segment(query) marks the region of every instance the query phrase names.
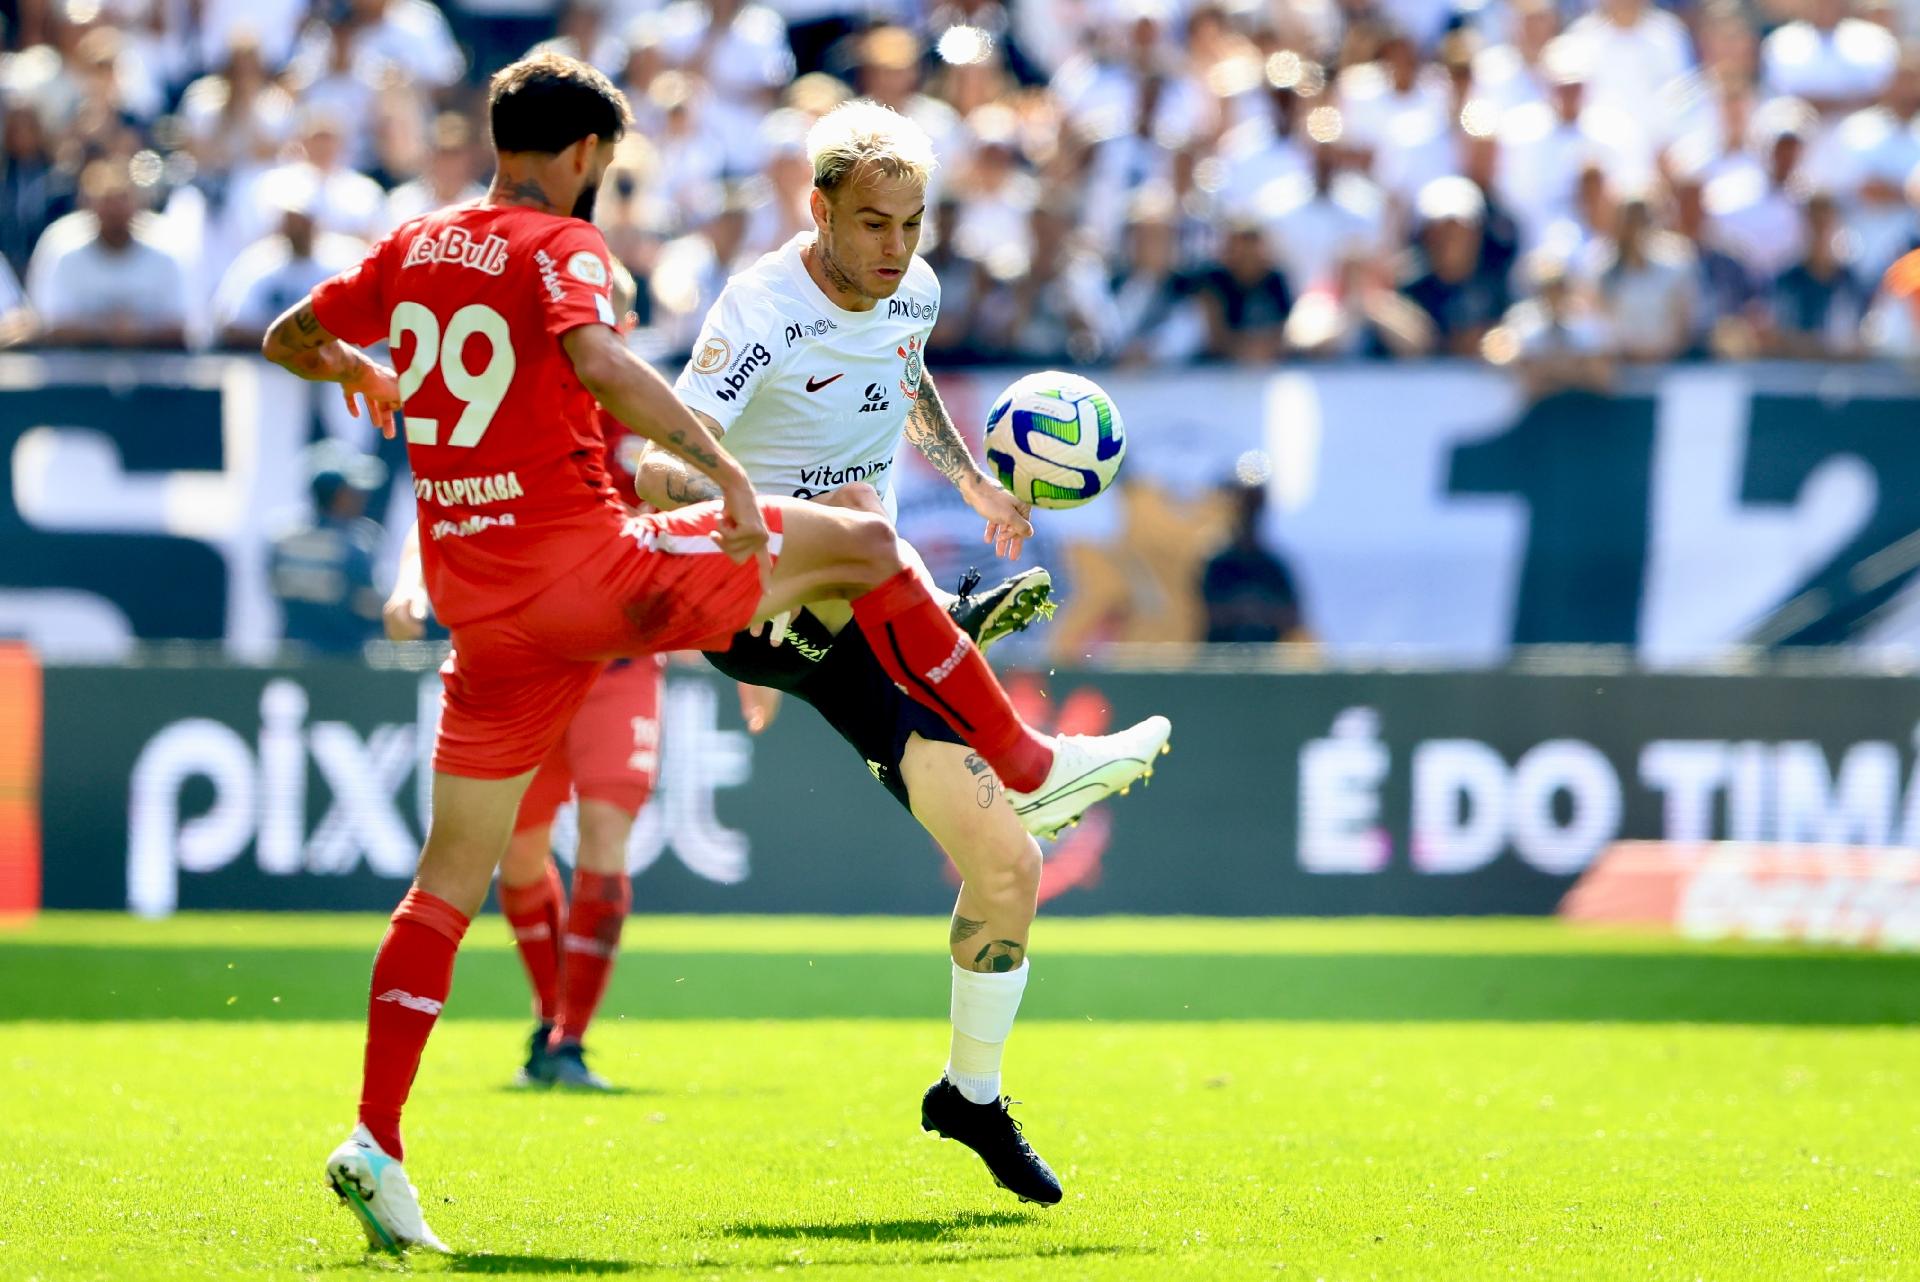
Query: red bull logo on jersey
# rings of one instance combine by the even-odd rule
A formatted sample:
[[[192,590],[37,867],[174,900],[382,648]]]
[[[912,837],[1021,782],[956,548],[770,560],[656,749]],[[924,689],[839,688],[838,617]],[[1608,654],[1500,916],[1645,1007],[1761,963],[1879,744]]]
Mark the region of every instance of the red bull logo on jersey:
[[[445,229],[436,236],[419,236],[409,247],[403,268],[436,263],[446,263],[474,269],[489,275],[498,276],[504,272],[508,259],[508,243],[504,237],[492,234],[477,242],[464,227],[454,226]]]

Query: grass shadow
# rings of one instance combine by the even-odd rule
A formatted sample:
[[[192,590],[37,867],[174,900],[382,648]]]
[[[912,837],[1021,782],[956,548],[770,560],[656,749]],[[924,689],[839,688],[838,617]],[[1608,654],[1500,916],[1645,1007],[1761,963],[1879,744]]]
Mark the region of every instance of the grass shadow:
[[[753,1240],[888,1242],[935,1242],[967,1231],[1026,1224],[1038,1219],[1037,1215],[1006,1211],[955,1214],[951,1217],[820,1223],[751,1222],[729,1224],[715,1230],[715,1236]]]
[[[492,1094],[525,1097],[549,1096],[587,1100],[609,1098],[657,1098],[684,1093],[679,1091],[670,1092],[655,1087],[638,1087],[615,1084],[605,1089],[578,1089],[548,1085],[532,1085],[509,1081],[493,1088]]]
[[[1021,1011],[1025,1019],[1197,1021],[1246,1020],[1338,1022],[1576,1021],[1839,1026],[1920,1024],[1920,956],[1885,954],[1700,952],[1677,949],[1671,952],[1598,953],[1064,954],[1036,958],[1036,979]],[[0,942],[0,1021],[113,1022],[166,1019],[274,1022],[365,1019],[368,953],[358,948],[115,947]],[[933,1019],[944,1015],[947,1001],[936,954],[891,952],[811,956],[801,953],[650,953],[633,955],[617,975],[603,1010],[643,1021],[753,1019]],[[448,1018],[523,1019],[526,984],[512,953],[481,951],[462,958]]]
[[[562,1256],[501,1254],[478,1252],[457,1254],[446,1258],[441,1272],[472,1274],[494,1274],[498,1275],[559,1273],[582,1276],[597,1276],[630,1273],[646,1267],[631,1261]]]

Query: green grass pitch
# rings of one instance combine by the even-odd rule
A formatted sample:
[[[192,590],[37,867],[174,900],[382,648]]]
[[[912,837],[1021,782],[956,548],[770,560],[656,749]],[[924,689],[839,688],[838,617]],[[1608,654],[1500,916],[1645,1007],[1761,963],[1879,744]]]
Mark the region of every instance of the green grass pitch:
[[[1138,1279],[1919,1278],[1920,959],[1689,944],[1526,922],[1041,920],[1025,1008],[1008,1053],[1008,1085],[1032,1138],[1062,1174],[1068,1200],[1051,1210],[1021,1205],[993,1186],[970,1153],[919,1132],[916,1101],[945,1059],[945,924],[935,920],[636,918],[593,1045],[596,1065],[630,1093],[594,1098],[508,1089],[527,1024],[523,981],[499,919],[476,923],[408,1114],[409,1166],[453,1258],[368,1256],[354,1221],[321,1187],[320,1164],[352,1120],[369,956],[382,924],[370,917],[183,916],[166,922],[56,915],[0,935],[0,1271],[9,1280],[484,1274],[520,1278]]]

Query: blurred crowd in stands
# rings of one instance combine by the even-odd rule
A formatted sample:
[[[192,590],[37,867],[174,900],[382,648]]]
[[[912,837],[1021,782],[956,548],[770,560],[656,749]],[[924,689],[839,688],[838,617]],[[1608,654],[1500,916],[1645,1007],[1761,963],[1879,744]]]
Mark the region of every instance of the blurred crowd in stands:
[[[251,351],[277,314],[409,216],[482,193],[489,170],[483,94],[488,73],[543,43],[592,60],[626,90],[638,120],[603,188],[596,218],[640,286],[635,348],[666,365],[683,356],[728,274],[810,226],[804,137],[811,120],[853,94],[909,113],[933,136],[939,160],[922,247],[944,282],[934,361],[1150,367],[1442,355],[1509,364],[1539,390],[1602,385],[1624,361],[1920,355],[1920,0],[1711,0],[1665,8],[1640,0],[582,0],[0,0],[0,345]],[[1060,621],[1055,653],[1076,656],[1097,637],[1263,641],[1312,635],[1287,568],[1261,544],[1258,487],[1208,493],[1206,515],[1153,520],[1154,490],[1133,486],[1123,539],[1164,526],[1193,536],[1146,540],[1187,549],[1152,608],[1128,610],[1150,556],[1068,557],[1079,601]],[[305,599],[333,602],[348,647],[371,630],[367,527],[350,467],[316,471],[315,518],[276,546],[273,575],[292,625]]]
[[[1623,0],[1007,0],[306,0],[0,0],[0,343],[249,349],[277,312],[408,216],[480,193],[488,172],[482,96],[487,73],[542,42],[592,60],[625,88],[639,120],[602,192],[598,216],[613,249],[642,284],[636,346],[664,362],[685,351],[728,273],[809,226],[804,135],[810,120],[849,95],[868,95],[911,115],[933,135],[940,160],[922,249],[945,284],[936,360],[1135,365],[1440,354],[1513,362],[1555,383],[1600,380],[1618,360],[1905,355],[1919,346],[1920,244],[1920,5],[1911,0],[1719,0],[1671,9]]]

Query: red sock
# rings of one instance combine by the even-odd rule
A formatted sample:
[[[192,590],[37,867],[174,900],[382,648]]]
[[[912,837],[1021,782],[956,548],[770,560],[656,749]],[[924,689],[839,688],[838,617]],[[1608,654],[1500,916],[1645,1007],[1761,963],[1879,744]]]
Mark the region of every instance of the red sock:
[[[1006,787],[1025,792],[1039,787],[1052,765],[1052,744],[1025,725],[978,650],[929,593],[922,578],[907,568],[852,602],[853,614],[885,672],[911,697],[937,713],[988,761]]]
[[[396,910],[373,965],[359,1120],[393,1159],[403,1160],[399,1118],[412,1085],[425,1045],[450,990],[455,954],[470,919],[444,900],[413,887]]]
[[[558,1018],[559,1000],[560,938],[566,903],[559,872],[552,860],[547,861],[543,877],[530,884],[519,886],[500,885],[499,895],[502,911],[512,929],[516,945],[534,991],[536,1017],[543,1023],[552,1023]]]
[[[603,996],[612,967],[625,920],[631,907],[631,886],[627,874],[603,875],[576,866],[573,881],[573,893],[564,942],[560,1013],[554,1036],[556,1042],[581,1042]]]

